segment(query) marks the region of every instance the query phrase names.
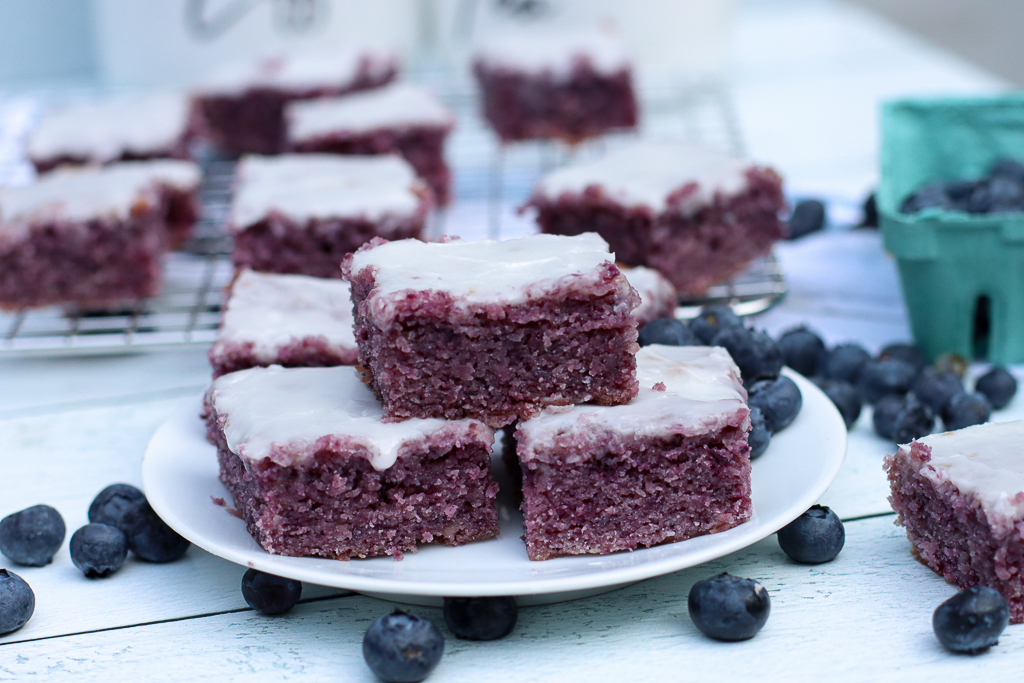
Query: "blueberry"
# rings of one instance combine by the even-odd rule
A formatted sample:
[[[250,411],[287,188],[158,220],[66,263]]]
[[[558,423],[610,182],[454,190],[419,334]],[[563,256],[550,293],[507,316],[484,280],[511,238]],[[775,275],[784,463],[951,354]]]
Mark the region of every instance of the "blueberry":
[[[861,413],[862,407],[862,400],[859,390],[849,383],[839,380],[817,379],[816,383],[834,404],[840,413],[848,431],[855,424]]]
[[[883,396],[892,394],[903,395],[909,392],[918,374],[914,366],[900,360],[891,358],[883,360],[872,359],[865,363],[859,374],[858,381],[858,387],[863,397],[867,403],[874,404]]]
[[[301,582],[296,580],[273,575],[250,568],[245,573],[241,581],[241,590],[243,597],[248,605],[259,612],[266,615],[277,615],[289,611],[300,599],[302,588]]]
[[[859,226],[866,228],[877,228],[879,225],[879,216],[877,206],[877,200],[875,192],[870,192],[862,203],[862,217]]]
[[[784,376],[771,380],[760,380],[750,387],[748,403],[751,408],[758,408],[763,414],[767,428],[773,434],[785,428],[795,420],[802,406],[802,396],[800,390],[792,380]]]
[[[892,428],[892,440],[898,444],[904,444],[932,433],[935,425],[935,416],[933,411],[925,404],[913,397],[906,397],[902,400],[900,409],[896,415]]]
[[[986,398],[978,392],[970,393],[965,392],[954,396],[946,405],[941,414],[944,427],[948,431],[958,430],[973,425],[982,424],[988,421],[991,415],[991,406]]]
[[[979,188],[986,184],[982,180],[957,180],[955,181],[949,181],[944,184],[944,191],[954,205],[962,205],[969,201]]]
[[[926,367],[927,361],[924,355],[916,345],[904,343],[896,343],[885,346],[879,354],[878,358],[882,360],[891,359],[900,360],[914,366],[915,370],[919,373]]]
[[[794,561],[806,564],[818,564],[833,561],[845,545],[845,529],[839,517],[827,506],[814,505],[795,520],[778,531],[777,536],[780,547]]]
[[[768,429],[764,415],[759,408],[753,407],[750,411],[751,429],[748,435],[748,444],[750,448],[750,459],[753,460],[761,456],[767,449],[770,443],[771,433]]]
[[[0,635],[15,631],[23,626],[31,617],[34,611],[35,603],[34,593],[29,585],[18,575],[5,569],[0,568]]]
[[[826,353],[825,344],[819,336],[804,326],[801,326],[784,332],[779,339],[778,343],[785,364],[806,377],[814,377],[817,373]]]
[[[183,556],[191,544],[172,529],[155,513],[147,500],[143,498],[134,502],[124,511],[120,528],[126,535],[129,549],[138,557],[143,560],[156,563],[170,562]]]
[[[64,520],[56,509],[47,505],[37,505],[9,515],[0,522],[0,551],[12,561],[21,565],[41,567],[50,563],[63,542],[66,532]]]
[[[896,420],[907,401],[906,397],[891,395],[882,398],[874,405],[872,418],[874,429],[879,436],[888,440],[894,440]]]
[[[693,623],[706,635],[717,640],[732,641],[746,640],[754,636],[766,623],[770,610],[769,595],[762,585],[754,580],[735,577],[725,573],[694,583],[688,595],[688,610]]]
[[[1015,180],[997,177],[989,181],[988,188],[990,201],[989,212],[1011,212],[1024,210],[1024,190]]]
[[[949,208],[952,202],[946,191],[945,182],[939,181],[921,187],[905,199],[900,209],[902,213],[914,213],[930,207]]]
[[[660,344],[674,346],[690,346],[701,345],[701,343],[686,324],[674,318],[661,318],[652,321],[641,327],[639,331],[639,346],[646,346],[652,344]]]
[[[999,635],[1003,632],[1009,621],[1009,609],[1006,601],[999,592],[989,586],[974,586],[961,591],[938,607],[933,616],[933,629],[938,639],[943,646],[954,652],[969,654],[978,654],[997,644]]]
[[[982,214],[990,212],[994,204],[994,200],[989,183],[978,183],[966,200],[967,201],[959,202],[957,208],[961,208],[972,214]]]
[[[975,390],[985,396],[994,410],[1000,410],[1006,407],[1015,395],[1017,388],[1017,381],[1005,368],[1000,366],[992,369],[980,377],[975,384]]]
[[[742,328],[743,324],[739,317],[727,306],[710,306],[702,309],[701,313],[689,323],[690,329],[701,342],[706,345],[711,343],[713,338],[720,330],[730,328]]]
[[[797,202],[788,221],[789,231],[789,239],[794,240],[814,232],[822,230],[826,222],[826,212],[824,203],[818,200],[809,199]]]
[[[859,374],[862,368],[871,357],[865,349],[857,344],[849,343],[838,345],[828,352],[823,367],[823,373],[826,378],[837,379],[856,385]]]
[[[998,178],[1007,179],[1016,182],[1017,184],[1024,185],[1024,164],[1016,160],[1007,158],[1000,158],[993,163],[989,170],[988,175],[993,178]]]
[[[120,529],[106,524],[90,523],[77,530],[70,539],[70,553],[73,564],[89,578],[103,578],[118,570],[123,564],[127,556],[128,549],[126,536]]]
[[[363,641],[363,653],[366,663],[376,676],[387,683],[413,683],[424,680],[440,661],[444,648],[444,639],[442,634],[430,621],[413,614],[396,610],[377,619],[366,631]]]
[[[496,597],[468,598],[465,597],[444,598],[443,614],[445,622],[457,638],[478,641],[496,640],[509,635],[515,627],[518,616],[518,607],[515,597]]]
[[[117,527],[125,511],[132,503],[145,497],[141,490],[128,484],[117,483],[104,488],[94,499],[89,507],[88,518],[91,523],[99,523]]]
[[[740,370],[745,385],[749,386],[759,380],[777,377],[781,371],[783,363],[782,353],[777,343],[765,333],[740,327],[722,329],[712,340],[712,345],[724,347],[728,352]]]
[[[915,396],[926,404],[936,413],[940,413],[953,396],[965,392],[960,378],[950,372],[941,372],[929,367],[922,372],[913,385],[912,390]]]

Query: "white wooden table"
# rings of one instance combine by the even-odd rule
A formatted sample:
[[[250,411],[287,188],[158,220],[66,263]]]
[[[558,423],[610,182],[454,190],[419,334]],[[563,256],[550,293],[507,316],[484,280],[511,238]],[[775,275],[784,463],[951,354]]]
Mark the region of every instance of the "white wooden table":
[[[931,632],[931,612],[956,590],[912,558],[903,531],[894,527],[881,460],[890,446],[874,436],[866,413],[850,434],[848,456],[839,477],[822,499],[846,520],[847,544],[836,562],[808,568],[788,561],[773,537],[720,560],[585,600],[522,609],[515,633],[500,642],[468,643],[448,635],[438,609],[415,608],[447,633],[446,653],[432,681],[849,680],[1009,679],[1018,677],[1024,657],[1024,627],[1009,627],[997,648],[980,657],[952,656],[941,649]],[[247,608],[238,589],[243,569],[193,547],[181,562],[151,566],[132,559],[108,580],[87,580],[72,566],[66,543],[50,567],[15,569],[32,585],[37,599],[35,615],[24,628],[0,639],[0,680],[122,680],[289,679],[374,681],[362,660],[361,641],[365,628],[392,605],[339,590],[305,586],[302,603],[286,616],[269,619]],[[915,92],[985,91],[1003,87],[999,82],[848,7],[825,0],[745,3],[739,22],[733,90],[751,153],[780,167],[793,194],[821,194],[834,199],[838,220],[852,216],[852,206],[875,181],[876,137],[874,114],[879,98]],[[0,361],[0,516],[44,501],[62,511],[70,533],[86,522],[86,506],[99,489],[117,480],[140,484],[140,457],[151,434],[176,408],[205,389],[210,377],[203,349],[147,355]],[[773,333],[806,321],[832,343],[855,339],[872,350],[909,336],[894,268],[873,231],[833,230],[778,249],[792,291],[787,300],[756,323]],[[760,580],[771,594],[772,612],[765,629],[751,641],[729,644],[704,639],[687,617],[686,597],[692,583],[722,571]],[[1024,418],[1024,399],[1018,398],[998,419]]]

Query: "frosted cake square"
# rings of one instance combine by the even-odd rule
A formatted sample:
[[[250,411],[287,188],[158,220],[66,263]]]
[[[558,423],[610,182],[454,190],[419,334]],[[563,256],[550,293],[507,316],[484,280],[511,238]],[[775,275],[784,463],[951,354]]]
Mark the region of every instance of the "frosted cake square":
[[[421,543],[460,545],[497,536],[499,527],[494,501],[498,488],[489,474],[494,431],[475,420],[416,419],[386,424],[376,399],[352,367],[312,368],[285,368],[273,366],[236,371],[216,379],[207,393],[204,408],[208,437],[217,447],[221,479],[246,523],[249,532],[264,549],[274,554],[345,559],[392,554],[397,560]]]
[[[194,227],[201,213],[201,204],[199,193],[202,176],[200,167],[194,162],[170,159],[154,159],[141,161],[120,162],[106,166],[102,173],[111,178],[123,178],[125,182],[149,183],[155,188],[159,196],[161,221],[166,234],[168,247],[174,249],[182,247],[191,238]]]
[[[355,341],[349,283],[338,279],[314,278],[302,275],[268,274],[246,270],[241,272],[232,284],[217,339],[208,353],[215,377],[250,367],[276,365],[287,367],[353,365],[357,362],[358,352]]]
[[[324,98],[289,103],[285,111],[288,134],[288,148],[293,151],[344,154],[376,154],[393,153],[401,155],[430,187],[438,204],[447,205],[451,199],[451,172],[444,158],[444,143],[454,124],[454,116],[427,89],[407,83],[395,83],[375,89],[336,98]]]
[[[591,401],[612,405],[626,402],[636,394],[635,361],[637,331],[631,312],[640,301],[614,264],[603,239],[593,233],[574,237],[534,235],[515,240],[429,243],[410,240],[370,243],[345,260],[344,271],[351,284],[360,359],[388,417],[398,419],[413,417],[477,418],[496,428],[533,415],[545,406]]]
[[[660,271],[683,295],[698,296],[717,283],[744,269],[754,259],[770,252],[772,244],[787,233],[779,214],[786,205],[779,176],[772,170],[717,151],[679,143],[638,141],[613,151],[597,159],[553,171],[539,182],[528,204],[537,210],[537,220],[542,232],[569,235],[595,230],[609,242],[619,261],[628,265],[645,265]]]
[[[986,585],[998,590],[1008,602],[1012,623],[1024,622],[1024,446],[1024,421],[975,425],[956,431],[929,435],[899,447],[895,454],[887,456],[884,462],[891,488],[890,502],[898,515],[896,523],[903,526],[917,556],[945,579],[962,587]]]
[[[229,225],[233,243],[232,260],[236,268],[269,272],[302,274],[318,277],[339,277],[342,258],[375,237],[393,239],[422,237],[430,205],[429,191],[408,163],[399,157],[390,155],[369,156],[320,154],[297,154],[272,157],[249,156],[243,159],[236,170],[236,190],[232,203]]]
[[[547,408],[536,417],[517,423],[515,452],[522,475],[522,505],[527,549],[530,560],[543,560],[565,555],[602,554],[658,545],[727,530],[750,519],[752,508],[748,439],[749,412],[738,368],[724,349],[716,347],[676,347],[649,344],[636,353],[639,394],[624,406],[583,405]]]
[[[632,313],[637,322],[638,328],[653,320],[661,318],[672,317],[678,304],[678,294],[671,282],[656,270],[642,266],[631,267],[619,265],[620,270],[640,297],[641,303]]]

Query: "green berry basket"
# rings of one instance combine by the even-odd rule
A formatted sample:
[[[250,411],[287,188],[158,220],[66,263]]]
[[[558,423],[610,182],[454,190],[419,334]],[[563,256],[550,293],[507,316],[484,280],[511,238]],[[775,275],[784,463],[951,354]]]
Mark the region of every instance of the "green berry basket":
[[[877,196],[884,246],[896,259],[915,341],[930,359],[948,353],[1005,364],[1024,362],[1024,213],[998,213],[982,215],[932,208],[908,215],[898,211],[908,194],[931,181],[977,178],[986,174],[992,162],[1001,157],[1011,157],[1024,162],[1024,94],[985,98],[910,99],[886,103],[881,112],[881,178]]]

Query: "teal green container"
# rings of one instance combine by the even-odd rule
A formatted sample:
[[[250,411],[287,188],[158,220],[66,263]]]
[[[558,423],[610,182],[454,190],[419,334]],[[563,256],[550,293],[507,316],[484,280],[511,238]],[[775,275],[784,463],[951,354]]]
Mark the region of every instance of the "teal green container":
[[[1001,157],[1011,157],[1024,162],[1024,94],[991,98],[901,100],[883,105],[881,124],[881,178],[877,198],[882,232],[886,248],[896,259],[915,340],[930,359],[948,353],[1005,364],[1024,362],[1024,213],[1005,213],[980,216],[931,208],[909,215],[898,212],[908,194],[931,181],[978,178],[986,173],[992,162]]]

